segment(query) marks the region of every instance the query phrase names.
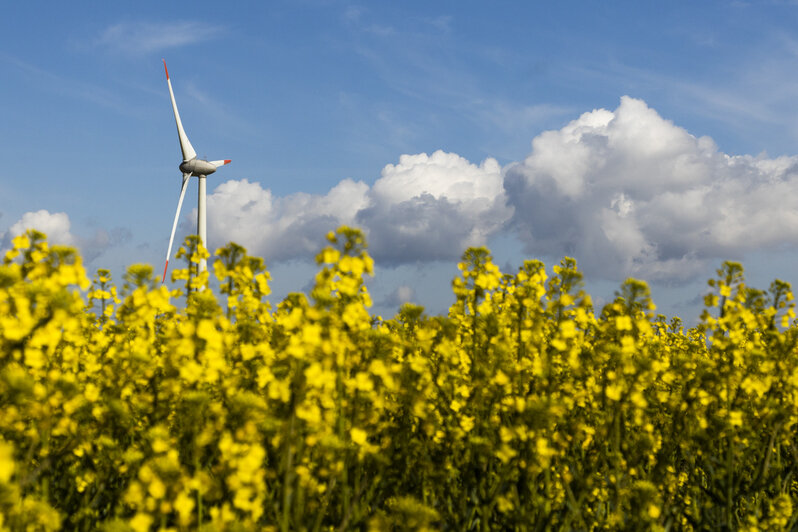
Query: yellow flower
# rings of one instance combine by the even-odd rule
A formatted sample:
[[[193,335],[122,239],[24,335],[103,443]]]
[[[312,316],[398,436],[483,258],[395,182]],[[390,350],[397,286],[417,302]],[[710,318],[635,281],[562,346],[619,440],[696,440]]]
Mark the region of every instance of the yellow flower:
[[[355,378],[355,388],[360,391],[368,392],[374,389],[374,384],[369,373],[363,372],[358,372]]]
[[[15,471],[16,465],[13,456],[13,449],[12,445],[4,441],[0,440],[0,483],[8,483]]]
[[[12,239],[12,244],[14,249],[23,249],[30,248],[31,244],[27,234],[22,234],[17,236]]]
[[[576,334],[576,325],[573,321],[569,320],[560,323],[560,334],[562,338],[573,338]]]
[[[618,316],[615,318],[616,328],[617,330],[622,331],[632,330],[632,319],[628,316]]]
[[[296,408],[296,416],[300,419],[302,419],[312,424],[318,424],[321,420],[321,411],[318,405],[306,402],[304,402]]]
[[[648,505],[648,509],[647,510],[648,514],[651,519],[658,519],[661,514],[661,510],[659,506],[653,503],[652,503]]]
[[[367,439],[367,432],[359,428],[353,427],[350,431],[350,436],[353,442],[358,445],[362,445],[366,443]]]
[[[84,395],[89,402],[96,402],[100,396],[100,392],[97,386],[92,383],[88,383],[84,389]]]
[[[731,295],[731,287],[727,285],[724,285],[720,287],[720,292],[721,296],[728,297]]]
[[[514,448],[506,444],[502,444],[499,449],[495,453],[496,457],[499,458],[502,463],[507,463],[515,457],[518,453]]]
[[[157,477],[153,478],[148,487],[148,492],[153,498],[158,499],[163,498],[166,493],[166,488],[162,481]]]
[[[502,495],[497,498],[497,507],[501,513],[508,513],[514,509],[513,503],[506,497]]]
[[[139,512],[129,521],[130,526],[132,527],[135,532],[149,532],[151,526],[153,522],[153,520],[151,516],[147,514]]]
[[[322,252],[319,261],[321,263],[333,264],[339,261],[340,253],[335,249],[331,247],[326,247]]]
[[[608,399],[615,401],[619,401],[621,398],[623,390],[623,386],[620,384],[612,384],[607,386],[605,391]]]
[[[500,370],[499,369],[493,379],[493,382],[500,386],[504,386],[504,385],[509,383],[510,381],[506,374]]]
[[[459,423],[461,428],[466,432],[470,432],[473,428],[475,419],[473,416],[462,416]]]
[[[190,525],[192,521],[192,513],[195,506],[194,500],[185,492],[181,491],[174,500],[174,507],[178,514],[179,521],[181,526],[186,527]]]

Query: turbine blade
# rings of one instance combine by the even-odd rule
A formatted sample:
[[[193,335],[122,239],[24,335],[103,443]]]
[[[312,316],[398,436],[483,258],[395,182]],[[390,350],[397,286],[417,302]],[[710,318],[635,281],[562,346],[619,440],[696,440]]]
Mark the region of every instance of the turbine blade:
[[[162,284],[164,283],[172,247],[180,212],[187,187],[187,184],[189,180],[190,174],[184,174],[181,190],[176,212],[170,237],[162,280]]]
[[[224,165],[228,164],[232,161],[230,160],[218,160],[214,161],[210,161],[209,163],[213,165],[217,168]]]
[[[183,127],[179,114],[165,61],[163,59],[167,82],[178,132],[179,139],[184,161],[190,160],[196,157],[196,153],[187,136]]]

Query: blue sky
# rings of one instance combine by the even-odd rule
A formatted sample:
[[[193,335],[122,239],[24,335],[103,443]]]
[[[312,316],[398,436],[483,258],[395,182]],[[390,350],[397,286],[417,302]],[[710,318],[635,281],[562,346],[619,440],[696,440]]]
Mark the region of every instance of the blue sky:
[[[146,261],[160,271],[180,185],[180,155],[161,59],[167,60],[184,126],[200,157],[234,161],[209,178],[209,241],[214,248],[233,238],[265,258],[274,277],[275,297],[307,287],[315,270],[311,259],[327,229],[346,222],[368,231],[379,269],[371,287],[377,311],[389,315],[407,298],[440,313],[448,306],[455,261],[467,244],[487,244],[504,270],[514,269],[525,258],[541,258],[551,265],[564,254],[576,255],[598,300],[608,299],[627,275],[650,280],[661,311],[694,320],[706,281],[725,258],[744,261],[751,284],[764,287],[776,277],[795,282],[798,236],[796,148],[798,144],[798,6],[790,2],[354,2],[332,1],[256,2],[17,3],[0,22],[1,127],[0,230],[6,244],[13,233],[34,221],[57,239],[82,248],[89,271],[110,266],[118,280],[127,264]],[[192,233],[196,186],[190,187],[177,237]]]

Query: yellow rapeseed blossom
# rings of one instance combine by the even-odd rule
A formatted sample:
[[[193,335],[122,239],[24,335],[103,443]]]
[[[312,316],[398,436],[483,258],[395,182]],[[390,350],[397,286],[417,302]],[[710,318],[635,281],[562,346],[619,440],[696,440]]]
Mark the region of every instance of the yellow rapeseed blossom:
[[[0,440],[0,484],[7,483],[10,481],[15,471],[16,467],[14,460],[14,450],[11,444],[4,441]]]
[[[354,427],[350,431],[350,435],[353,443],[358,445],[362,445],[366,442],[367,438],[367,432],[359,428]]]

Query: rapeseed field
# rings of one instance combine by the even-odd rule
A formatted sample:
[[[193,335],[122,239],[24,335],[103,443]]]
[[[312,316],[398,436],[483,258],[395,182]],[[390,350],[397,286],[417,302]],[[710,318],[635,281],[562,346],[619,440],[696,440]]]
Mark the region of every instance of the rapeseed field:
[[[199,259],[208,253],[190,236],[178,254],[186,266],[172,275],[180,287],[171,291],[158,283],[150,266],[133,265],[118,286],[105,269],[88,278],[75,249],[50,245],[35,230],[16,238],[0,267],[0,531],[475,530],[778,530],[794,528],[798,519],[798,332],[790,286],[776,280],[766,292],[746,287],[740,264],[725,263],[710,284],[701,323],[689,330],[677,319],[657,315],[646,284],[632,279],[621,285],[614,301],[598,310],[584,291],[575,261],[565,257],[549,277],[543,263],[529,260],[516,272],[501,272],[484,247],[466,250],[452,285],[455,301],[446,316],[428,316],[421,307],[405,304],[391,320],[372,315],[364,278],[374,270],[362,232],[344,227],[329,236],[310,295],[295,293],[273,307],[267,300],[270,278],[263,262],[235,243],[217,250],[212,272],[198,272]],[[218,290],[209,288],[210,273],[218,280]]]

